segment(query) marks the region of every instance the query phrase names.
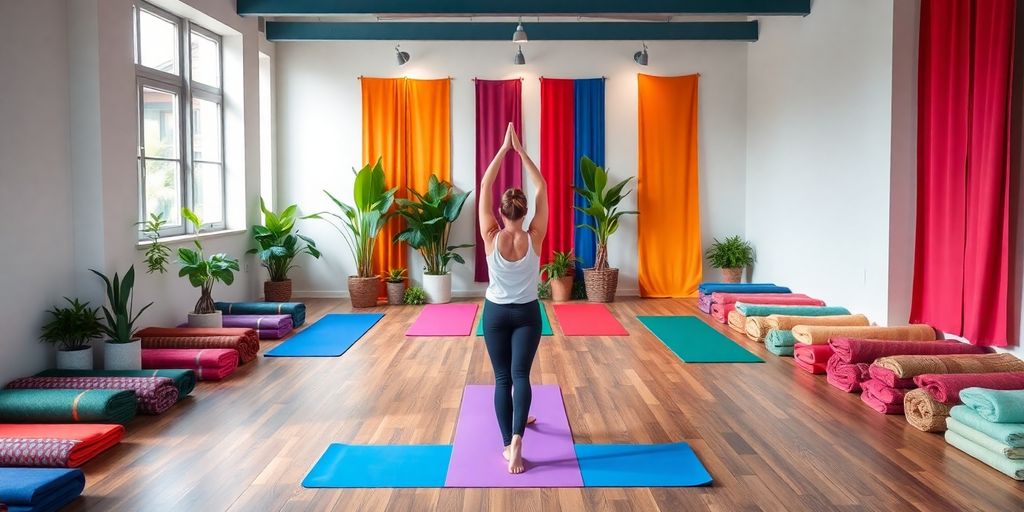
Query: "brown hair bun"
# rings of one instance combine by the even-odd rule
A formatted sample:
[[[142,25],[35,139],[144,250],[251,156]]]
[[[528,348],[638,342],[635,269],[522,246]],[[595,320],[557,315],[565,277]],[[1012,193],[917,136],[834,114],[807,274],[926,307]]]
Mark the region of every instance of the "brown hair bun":
[[[527,200],[524,192],[518,188],[509,188],[503,193],[501,201],[500,210],[501,214],[506,218],[510,220],[517,220],[525,217],[527,210]]]

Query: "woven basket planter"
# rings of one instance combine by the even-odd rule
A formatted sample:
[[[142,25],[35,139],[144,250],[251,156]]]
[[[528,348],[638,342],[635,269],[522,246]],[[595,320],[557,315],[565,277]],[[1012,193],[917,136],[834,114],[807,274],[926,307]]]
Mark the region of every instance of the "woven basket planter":
[[[728,283],[738,283],[742,282],[743,268],[721,268],[722,278],[723,282]]]
[[[388,303],[390,305],[400,305],[404,304],[404,295],[406,288],[406,283],[404,280],[397,282],[386,282]]]
[[[264,296],[265,302],[288,302],[291,300],[292,292],[292,281],[289,279],[282,281],[265,281],[264,286]]]
[[[615,268],[609,268],[604,270],[586,269],[583,270],[585,284],[587,292],[587,297],[589,302],[598,302],[602,303],[613,302],[617,288],[619,269]]]
[[[376,306],[378,297],[380,293],[380,278],[375,276],[362,278],[353,276],[348,277],[348,288],[353,308],[367,308]]]

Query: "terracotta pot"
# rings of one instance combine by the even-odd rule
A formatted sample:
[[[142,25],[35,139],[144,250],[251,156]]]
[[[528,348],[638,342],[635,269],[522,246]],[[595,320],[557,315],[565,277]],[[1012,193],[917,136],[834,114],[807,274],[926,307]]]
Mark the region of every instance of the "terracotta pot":
[[[404,304],[404,295],[406,288],[406,283],[404,280],[397,282],[386,282],[388,302],[389,305],[400,305]]]
[[[617,288],[617,284],[619,269],[615,268],[610,268],[602,270],[597,270],[592,268],[583,270],[586,289],[589,302],[598,302],[602,303],[613,302]]]
[[[354,276],[348,277],[348,288],[353,308],[367,308],[376,306],[378,297],[380,292],[380,278],[376,276],[363,278]]]
[[[265,281],[264,286],[264,300],[267,302],[290,302],[292,295],[292,280],[288,279],[283,281]]]
[[[554,279],[549,280],[551,291],[551,295],[554,302],[566,302],[571,300],[574,277],[571,273],[569,275]]]
[[[742,281],[743,268],[721,268],[722,278],[723,282],[728,283],[741,283]]]

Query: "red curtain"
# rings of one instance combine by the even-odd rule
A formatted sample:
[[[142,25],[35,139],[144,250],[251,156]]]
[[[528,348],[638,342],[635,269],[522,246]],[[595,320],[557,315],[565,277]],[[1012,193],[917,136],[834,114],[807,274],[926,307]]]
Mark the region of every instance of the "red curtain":
[[[574,171],[577,164],[574,160],[575,142],[574,138],[575,124],[575,80],[541,78],[541,155],[540,168],[547,182],[548,189],[549,211],[548,231],[543,243],[540,253],[542,263],[550,261],[552,252],[557,251],[565,252],[573,249],[574,227],[573,191]]]
[[[1003,346],[1008,344],[1010,311],[1009,282],[1010,105],[1015,9],[1014,0],[934,0],[922,2],[919,65],[917,223],[915,269],[911,321],[928,323],[946,332],[962,335],[975,344]]]

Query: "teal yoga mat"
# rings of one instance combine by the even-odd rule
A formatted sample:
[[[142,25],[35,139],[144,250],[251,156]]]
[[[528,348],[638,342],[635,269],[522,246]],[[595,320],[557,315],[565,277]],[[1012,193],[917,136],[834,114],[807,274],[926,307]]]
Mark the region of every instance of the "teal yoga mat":
[[[331,444],[302,482],[303,487],[310,488],[439,488],[444,486],[452,451],[451,445],[361,445]]]
[[[637,316],[638,320],[673,352],[686,363],[724,363],[728,362],[747,363],[760,363],[764,361],[743,348],[696,317],[692,316]]]
[[[542,336],[552,336],[553,332],[546,309],[541,301],[538,301],[542,320]],[[476,336],[483,336],[483,326],[482,322],[483,316],[482,312],[477,323]],[[486,300],[482,309],[486,309]]]
[[[369,314],[330,314],[304,329],[264,354],[267,357],[334,357],[341,356],[381,319],[385,315],[377,313]]]
[[[667,444],[631,445],[614,444],[608,445],[574,445],[582,474],[585,487],[683,487],[709,485],[712,481],[711,476],[688,444],[683,442]]]

